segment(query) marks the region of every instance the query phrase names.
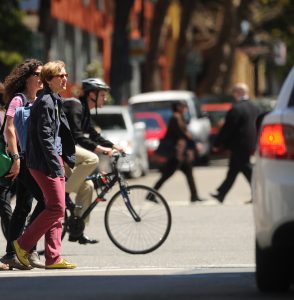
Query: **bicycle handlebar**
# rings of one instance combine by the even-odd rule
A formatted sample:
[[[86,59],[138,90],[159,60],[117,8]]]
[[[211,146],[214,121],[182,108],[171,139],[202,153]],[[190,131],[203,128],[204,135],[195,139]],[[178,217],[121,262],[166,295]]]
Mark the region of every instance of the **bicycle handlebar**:
[[[113,159],[114,157],[115,159],[116,162],[120,157],[126,157],[127,154],[124,152],[117,152],[119,151],[115,152],[112,154]]]

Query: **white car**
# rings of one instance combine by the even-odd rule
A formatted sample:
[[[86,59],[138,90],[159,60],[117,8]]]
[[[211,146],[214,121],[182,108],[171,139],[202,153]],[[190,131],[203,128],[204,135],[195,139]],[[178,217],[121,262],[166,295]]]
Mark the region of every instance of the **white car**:
[[[202,161],[208,162],[210,150],[210,133],[211,125],[209,119],[203,116],[200,109],[200,105],[195,94],[189,91],[175,91],[171,90],[169,91],[160,91],[144,93],[133,96],[129,100],[130,107],[133,114],[144,112],[154,112],[159,113],[167,124],[172,114],[172,103],[176,101],[185,101],[188,108],[186,118],[188,124],[188,128],[196,141],[201,143],[202,145],[201,149],[199,149],[199,156]]]
[[[137,178],[146,174],[149,169],[147,150],[146,146],[144,142],[145,126],[144,122],[139,122],[133,123],[128,107],[124,106],[117,106],[107,105],[102,108],[98,109],[98,113],[96,116],[96,110],[95,108],[90,111],[92,119],[97,127],[96,129],[100,132],[102,136],[110,141],[123,147],[128,156],[118,165],[119,170],[124,173],[126,173],[132,178]],[[99,154],[100,161],[99,164],[100,169],[104,171],[110,171],[110,161],[108,157]]]
[[[256,162],[253,171],[252,185],[254,217],[256,233],[256,279],[258,288],[262,291],[284,291],[288,289],[293,282],[294,266],[294,66],[283,85],[277,100],[275,108],[263,118],[259,132],[258,145],[256,155]]]

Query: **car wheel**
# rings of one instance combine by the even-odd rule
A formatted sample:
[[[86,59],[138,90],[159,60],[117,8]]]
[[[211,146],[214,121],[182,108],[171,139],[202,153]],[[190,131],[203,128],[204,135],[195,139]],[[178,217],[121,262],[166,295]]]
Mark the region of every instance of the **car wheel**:
[[[283,249],[279,249],[279,250],[271,248],[261,249],[256,241],[256,281],[258,289],[263,292],[284,292],[288,290],[290,286],[291,273],[290,260],[287,251],[283,251]]]

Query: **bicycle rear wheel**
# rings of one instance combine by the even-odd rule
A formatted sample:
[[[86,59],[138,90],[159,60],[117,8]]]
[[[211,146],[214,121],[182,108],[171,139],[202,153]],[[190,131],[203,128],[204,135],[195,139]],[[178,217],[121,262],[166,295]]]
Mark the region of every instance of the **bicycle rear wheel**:
[[[117,192],[111,199],[107,206],[104,219],[106,231],[111,241],[120,249],[125,252],[132,254],[145,254],[153,251],[160,247],[167,238],[170,231],[172,219],[170,209],[165,199],[156,191],[149,187],[141,185],[126,186],[126,190]],[[122,195],[125,191],[132,208],[135,213],[140,219],[136,221],[133,216],[132,216]]]

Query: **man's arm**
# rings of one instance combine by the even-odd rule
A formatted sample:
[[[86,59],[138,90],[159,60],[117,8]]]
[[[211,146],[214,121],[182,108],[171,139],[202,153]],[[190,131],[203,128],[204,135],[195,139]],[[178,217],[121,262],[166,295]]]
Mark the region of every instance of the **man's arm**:
[[[82,105],[78,99],[74,99],[76,100],[68,100],[64,101],[63,107],[74,139],[75,143],[88,150],[94,152],[97,144],[96,141],[84,136],[84,132],[82,128],[83,109]]]
[[[232,108],[232,109],[228,111],[226,116],[225,121],[223,126],[216,137],[213,147],[214,151],[218,151],[226,149],[231,142],[234,137],[234,133],[238,124],[238,115],[239,117],[238,111],[236,108]]]

